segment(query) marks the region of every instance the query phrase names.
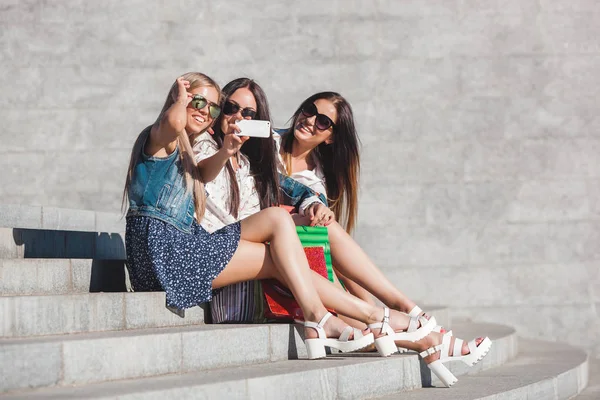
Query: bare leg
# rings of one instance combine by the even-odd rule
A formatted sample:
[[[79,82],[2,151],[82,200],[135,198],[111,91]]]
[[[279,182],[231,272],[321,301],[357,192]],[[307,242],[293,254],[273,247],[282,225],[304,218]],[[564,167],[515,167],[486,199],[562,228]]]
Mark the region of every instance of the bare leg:
[[[355,296],[369,303],[374,305],[376,304],[372,294],[364,288],[349,278],[345,276],[334,266],[334,269],[339,279],[341,280],[348,291]]]
[[[341,314],[339,314],[338,317],[351,326],[359,329],[364,330],[367,328],[366,324],[361,321],[357,320]],[[344,289],[339,279],[336,270],[333,276],[334,276],[334,284],[341,289]],[[364,292],[371,296],[371,302],[367,301],[367,303],[375,305],[375,304],[372,300],[372,296],[367,291],[363,289]],[[360,299],[365,300],[365,299],[361,297],[356,295],[353,291],[347,288],[349,292]],[[361,286],[355,285],[359,287]]]
[[[298,237],[292,219],[283,209],[275,208],[269,208],[247,218],[241,222],[242,231],[240,243],[236,252],[225,269],[221,272],[213,282],[215,288],[242,281],[254,279],[261,279],[274,277],[288,286],[302,309],[306,320],[313,321],[319,321],[327,312],[314,285],[314,274],[323,280],[328,281],[311,271]],[[328,306],[352,314],[360,319],[366,320],[369,315],[377,312],[376,308],[338,289],[338,291],[345,295],[343,300],[339,299]],[[336,318],[331,318],[326,327],[326,332],[333,337],[338,336],[347,324]],[[306,332],[308,337],[316,336],[316,331],[311,329]],[[270,242],[270,246],[264,245],[266,241]]]
[[[332,258],[334,264],[341,273],[367,290],[374,295],[385,304],[391,308],[408,313],[416,304],[393,285],[369,258],[356,242],[353,239],[337,222],[333,222],[328,227]]]

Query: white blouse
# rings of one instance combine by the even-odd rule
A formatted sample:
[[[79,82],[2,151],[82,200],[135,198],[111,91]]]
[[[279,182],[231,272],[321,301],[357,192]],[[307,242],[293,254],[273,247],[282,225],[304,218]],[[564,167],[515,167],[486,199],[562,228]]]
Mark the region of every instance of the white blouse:
[[[229,212],[230,186],[230,176],[224,166],[214,180],[205,184],[205,188],[208,194],[206,202],[206,212],[200,225],[210,233],[237,221]],[[260,211],[260,202],[258,194],[256,190],[254,179],[250,173],[250,163],[244,155],[240,152],[240,158],[239,167],[235,174],[240,192],[240,204],[238,214],[238,220],[241,220]],[[219,149],[217,144],[209,133],[205,132],[195,139],[193,147],[196,163],[202,160],[210,157],[217,153]]]
[[[327,198],[325,182],[325,177],[320,165],[317,162],[314,170],[304,170],[292,173],[290,177],[299,182],[307,186],[319,194],[323,194]],[[280,153],[281,141],[281,136],[277,133],[273,131],[273,137],[276,143],[278,158],[278,168],[280,173],[287,175],[286,167]],[[311,196],[302,202],[300,206],[299,205],[300,214],[304,215],[304,212],[309,205],[315,202],[322,202],[317,196]]]

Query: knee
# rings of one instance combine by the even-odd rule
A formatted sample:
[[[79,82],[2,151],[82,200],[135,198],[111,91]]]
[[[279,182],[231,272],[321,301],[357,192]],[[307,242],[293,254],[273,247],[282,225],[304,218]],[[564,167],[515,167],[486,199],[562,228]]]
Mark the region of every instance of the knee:
[[[265,210],[268,214],[270,223],[272,223],[274,227],[285,227],[290,226],[295,229],[295,225],[291,216],[285,209],[278,207],[271,207]]]

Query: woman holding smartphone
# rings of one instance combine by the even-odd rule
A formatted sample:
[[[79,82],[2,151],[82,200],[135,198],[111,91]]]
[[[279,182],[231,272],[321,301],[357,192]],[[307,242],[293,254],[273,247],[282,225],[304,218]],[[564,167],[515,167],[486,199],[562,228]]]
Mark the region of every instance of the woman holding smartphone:
[[[406,314],[369,304],[337,288],[324,278],[310,270],[291,217],[281,208],[271,207],[211,233],[199,226],[204,216],[205,192],[200,176],[206,172],[194,162],[191,143],[211,126],[220,113],[221,94],[218,85],[202,73],[186,73],[173,84],[157,120],[140,133],[133,147],[123,198],[129,203],[126,225],[126,235],[128,266],[132,285],[136,291],[165,290],[168,306],[185,309],[210,300],[213,289],[245,280],[275,278],[290,288],[305,316],[304,331],[308,355],[310,359],[326,357],[325,347],[332,347],[345,352],[360,349],[374,342],[383,357],[392,354],[398,344],[421,352],[431,369],[449,386],[457,380],[439,361],[442,338],[431,333],[429,327],[419,327],[415,332],[407,332],[411,320]],[[326,306],[366,323],[374,333],[353,329],[327,311]]]

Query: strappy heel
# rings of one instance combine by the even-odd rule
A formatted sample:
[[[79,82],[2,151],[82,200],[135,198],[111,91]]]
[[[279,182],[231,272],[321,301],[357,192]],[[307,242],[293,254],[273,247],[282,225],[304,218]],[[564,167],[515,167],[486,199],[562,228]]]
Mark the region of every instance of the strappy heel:
[[[487,337],[477,346],[476,339],[471,340],[468,344],[470,353],[466,355],[462,355],[462,348],[464,341],[461,339],[455,338],[453,349],[453,355],[449,355],[450,344],[452,337],[452,331],[448,331],[443,336],[441,344],[432,347],[418,354],[424,358],[440,351],[440,358],[432,363],[427,364],[430,369],[446,387],[450,387],[459,380],[448,370],[448,369],[443,363],[450,361],[463,361],[467,366],[472,366],[482,359],[489,351],[492,345],[492,341]]]
[[[347,326],[342,332],[339,338],[328,338],[323,328],[324,325],[332,315],[329,311],[318,323],[308,321],[304,321],[304,327],[308,328],[312,328],[316,330],[318,334],[318,338],[309,339],[305,339],[305,343],[307,351],[307,355],[309,359],[317,359],[326,357],[325,347],[333,348],[343,352],[350,352],[362,349],[368,346],[374,342],[374,337],[373,332],[365,335],[358,329]],[[356,336],[351,340],[349,339],[352,332]]]
[[[455,384],[458,380],[450,370],[443,364],[441,360],[436,360],[426,365],[437,377],[444,386],[449,387]],[[441,343],[436,346],[431,347],[426,350],[419,353],[420,356],[424,358],[428,356],[432,356],[439,351],[443,351],[444,347]]]
[[[425,315],[425,313],[420,307],[415,305],[412,310],[408,313],[409,317],[418,321],[422,321],[422,319],[428,320],[427,319],[424,315]],[[431,330],[434,332],[441,333],[443,327],[439,325],[437,325]],[[399,354],[400,353],[409,352],[409,349],[401,347],[398,347]],[[408,331],[411,331],[410,325]],[[430,319],[432,318],[434,317],[430,317]]]
[[[367,325],[372,330],[379,329],[381,333],[385,334],[375,339],[375,344],[378,351],[381,356],[386,357],[399,351],[394,341],[409,341],[414,342],[420,340],[428,335],[437,325],[434,316],[428,320],[422,316],[410,317],[409,326],[406,331],[396,332],[392,329],[389,323],[389,318],[390,310],[386,306],[384,309],[384,317],[382,322]],[[419,322],[421,325],[419,328]]]
[[[444,336],[442,343],[444,346],[440,360],[443,363],[450,361],[461,361],[468,366],[473,366],[485,357],[491,348],[492,346],[492,341],[487,337],[484,338],[478,346],[475,338],[468,342],[469,354],[464,355],[462,354],[463,340],[459,338],[455,338],[452,355],[448,355],[450,344],[450,340],[452,336],[452,331],[448,331]]]

